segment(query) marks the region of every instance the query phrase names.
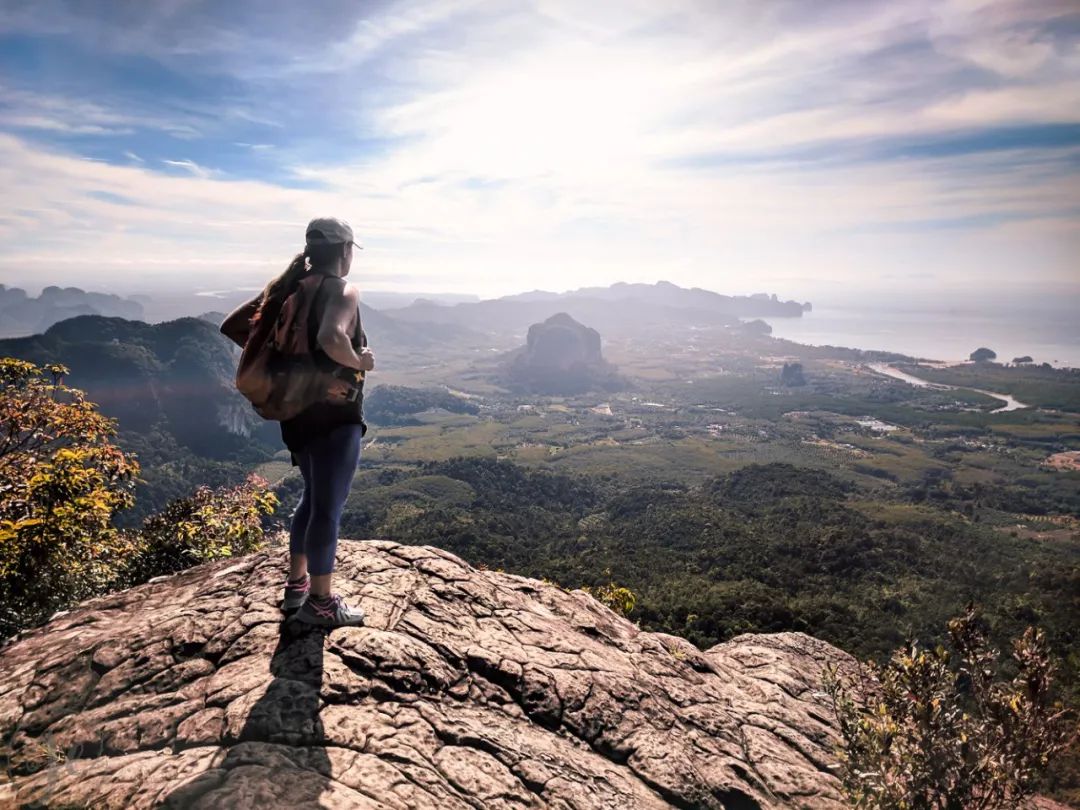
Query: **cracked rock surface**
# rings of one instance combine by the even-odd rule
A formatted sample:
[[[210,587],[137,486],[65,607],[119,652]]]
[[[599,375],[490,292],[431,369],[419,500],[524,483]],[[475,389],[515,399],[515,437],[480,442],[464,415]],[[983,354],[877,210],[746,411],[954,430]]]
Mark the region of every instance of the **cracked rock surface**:
[[[855,665],[847,654],[804,634],[746,635],[702,652],[683,639],[639,630],[580,591],[571,592],[521,577],[474,569],[446,551],[381,541],[343,542],[339,545],[336,589],[368,613],[367,627],[293,633],[277,608],[285,571],[285,551],[275,550],[200,566],[170,578],[90,601],[15,642],[0,653],[0,751],[9,766],[0,786],[0,807],[185,808],[549,808],[843,808],[834,775],[836,730],[820,678],[826,664]]]

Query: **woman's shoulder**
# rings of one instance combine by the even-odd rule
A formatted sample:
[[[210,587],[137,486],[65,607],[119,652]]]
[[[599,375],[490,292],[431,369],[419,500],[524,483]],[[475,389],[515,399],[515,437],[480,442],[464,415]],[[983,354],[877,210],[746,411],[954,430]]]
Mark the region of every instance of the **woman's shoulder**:
[[[336,275],[326,275],[324,281],[321,285],[322,289],[331,297],[341,296],[350,299],[354,299],[359,302],[359,290],[355,285]]]

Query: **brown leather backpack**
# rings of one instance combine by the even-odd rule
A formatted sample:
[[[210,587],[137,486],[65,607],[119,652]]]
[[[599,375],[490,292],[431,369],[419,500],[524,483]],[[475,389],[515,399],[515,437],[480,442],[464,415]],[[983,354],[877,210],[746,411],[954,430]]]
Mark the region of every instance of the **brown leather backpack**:
[[[314,353],[317,337],[317,326],[314,306],[320,287],[328,276],[310,273],[300,280],[295,288],[278,306],[276,311],[264,311],[250,334],[241,354],[236,377],[236,387],[252,404],[256,412],[265,419],[280,421],[294,417],[307,407],[326,398],[333,375],[317,365]]]

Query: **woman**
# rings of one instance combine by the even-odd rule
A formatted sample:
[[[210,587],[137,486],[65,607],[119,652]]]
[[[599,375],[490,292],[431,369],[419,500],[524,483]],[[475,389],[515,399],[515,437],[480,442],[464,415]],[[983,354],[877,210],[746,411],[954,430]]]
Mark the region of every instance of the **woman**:
[[[293,464],[300,467],[304,482],[304,492],[292,518],[290,536],[290,568],[282,606],[286,612],[298,608],[295,619],[302,623],[326,627],[362,625],[363,611],[349,606],[331,588],[341,513],[358,464],[365,425],[362,416],[362,397],[349,397],[352,389],[363,384],[363,373],[374,368],[374,357],[366,343],[359,316],[359,292],[343,280],[350,270],[354,243],[352,230],[345,222],[332,218],[316,218],[307,225],[305,250],[257,296],[230,313],[219,330],[242,347],[267,302],[280,302],[292,292],[301,278],[310,272],[323,275],[314,304],[317,332],[315,361],[341,378],[332,385],[325,400],[280,423],[283,441],[291,452]]]

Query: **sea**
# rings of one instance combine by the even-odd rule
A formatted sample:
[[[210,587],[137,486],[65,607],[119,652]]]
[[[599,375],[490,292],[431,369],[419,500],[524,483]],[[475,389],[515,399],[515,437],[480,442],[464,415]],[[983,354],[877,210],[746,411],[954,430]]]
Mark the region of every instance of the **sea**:
[[[828,345],[867,350],[887,350],[929,360],[948,361],[966,360],[975,349],[985,347],[997,352],[997,362],[1011,362],[1015,357],[1030,356],[1036,364],[1046,362],[1056,367],[1080,368],[1080,301],[1059,300],[1036,306],[1011,306],[1006,303],[975,308],[953,306],[898,308],[869,304],[817,305],[800,318],[764,318],[772,327],[774,337],[814,346]]]

